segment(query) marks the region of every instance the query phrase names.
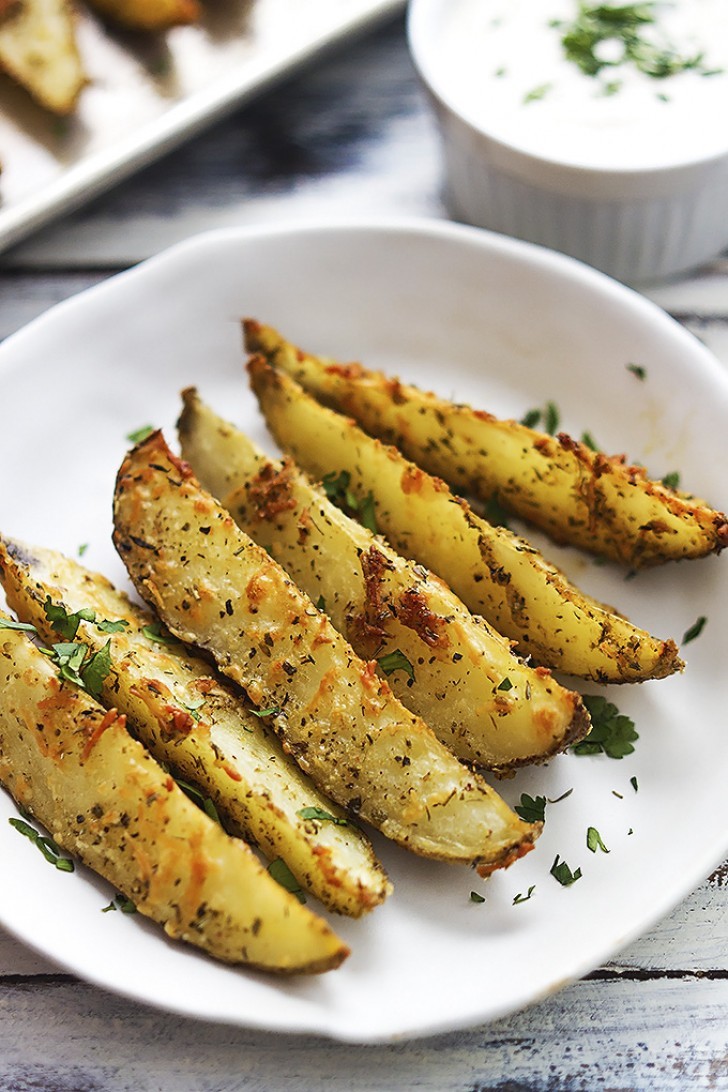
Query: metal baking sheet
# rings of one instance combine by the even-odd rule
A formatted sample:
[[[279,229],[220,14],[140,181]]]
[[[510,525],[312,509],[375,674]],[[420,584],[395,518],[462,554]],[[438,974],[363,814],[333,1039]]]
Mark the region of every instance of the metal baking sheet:
[[[88,78],[73,117],[59,120],[38,106],[6,77],[0,77],[0,249],[5,249],[57,215],[72,209],[137,169],[338,40],[366,30],[404,7],[404,0],[228,0],[209,0],[203,20],[194,26],[176,28],[161,36],[115,32],[79,6],[77,25],[79,46]]]

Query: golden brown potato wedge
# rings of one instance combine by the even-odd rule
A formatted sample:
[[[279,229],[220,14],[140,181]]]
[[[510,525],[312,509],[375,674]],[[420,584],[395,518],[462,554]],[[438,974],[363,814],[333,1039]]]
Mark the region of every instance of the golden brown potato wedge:
[[[196,786],[212,802],[228,830],[258,845],[270,860],[282,858],[301,886],[314,893],[332,911],[358,916],[381,903],[392,890],[367,838],[323,795],[282,750],[276,738],[232,690],[212,675],[208,663],[190,655],[179,643],[163,633],[154,617],[136,606],[104,578],[56,552],[0,539],[0,578],[9,604],[23,621],[32,623],[47,643],[62,641],[76,625],[79,638],[96,654],[108,645],[110,661],[98,695],[103,704],[126,714],[137,738],[176,776]]]
[[[249,360],[249,374],[264,415],[276,440],[307,471],[318,479],[329,473],[349,473],[349,489],[359,498],[373,495],[377,525],[397,550],[428,567],[448,583],[471,611],[483,615],[497,630],[517,642],[522,654],[531,653],[538,663],[573,675],[605,682],[627,682],[663,677],[683,668],[673,641],[660,641],[583,594],[527,542],[502,527],[494,527],[479,517],[443,483],[404,458],[398,450],[368,436],[351,420],[317,402],[291,376],[272,367],[262,355]]]
[[[66,115],[73,110],[86,78],[76,42],[73,15],[67,0],[22,0],[8,6],[4,13],[0,12],[0,67],[27,90],[41,105],[57,114]]]
[[[277,883],[246,844],[229,836],[185,795],[172,778],[126,730],[124,716],[104,708],[73,683],[61,679],[51,661],[22,633],[4,627],[10,619],[2,612],[0,627],[0,780],[18,802],[46,827],[58,845],[77,857],[134,902],[139,911],[161,924],[169,936],[193,944],[219,959],[279,972],[319,972],[337,967],[349,951],[326,924]]]
[[[204,487],[219,498],[245,532],[264,546],[314,602],[323,599],[322,608],[360,656],[377,659],[399,701],[422,717],[457,757],[484,767],[501,768],[542,760],[588,733],[589,719],[580,697],[560,686],[547,671],[532,669],[512,653],[510,644],[479,617],[474,617],[444,583],[419,565],[401,558],[387,543],[341,511],[290,462],[273,462],[242,433],[216,415],[191,388],[183,392],[184,408],[178,425],[182,454]]]
[[[267,552],[239,529],[231,517],[196,481],[188,465],[171,454],[160,433],[154,433],[126,457],[119,472],[114,503],[114,542],[139,593],[153,605],[169,629],[185,642],[198,645],[214,657],[220,669],[245,689],[253,702],[270,713],[270,721],[285,747],[326,794],[406,848],[432,858],[472,863],[483,875],[506,865],[530,850],[541,826],[524,823],[482,779],[465,768],[418,717],[406,710],[376,673],[374,664],[361,661],[323,613],[319,612]]]
[[[201,9],[198,0],[86,0],[90,7],[94,9],[103,17],[130,29],[144,31],[163,31],[173,26],[192,23],[200,19]]]
[[[262,353],[324,403],[353,417],[366,431],[395,446],[426,471],[440,476],[458,491],[487,500],[494,497],[509,510],[543,530],[559,543],[568,543],[635,568],[675,559],[702,557],[728,546],[728,517],[702,502],[647,478],[643,467],[628,465],[622,456],[609,457],[562,433],[555,436],[454,403],[356,364],[343,365],[298,350],[271,328],[248,319],[244,325],[247,351]]]

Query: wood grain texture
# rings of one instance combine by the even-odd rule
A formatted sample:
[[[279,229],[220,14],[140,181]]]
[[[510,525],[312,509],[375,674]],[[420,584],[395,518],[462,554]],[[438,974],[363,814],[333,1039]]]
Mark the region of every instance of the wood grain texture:
[[[3,1092],[129,1090],[295,1092],[383,1092],[416,1089],[434,1092],[571,1092],[584,1089],[643,1090],[728,1089],[728,861],[662,922],[590,976],[524,1011],[494,1024],[424,1040],[377,1047],[354,1047],[314,1038],[264,1034],[172,1017],[81,983],[0,929],[0,1088]],[[438,144],[431,116],[407,54],[403,21],[400,17],[362,41],[342,49],[236,113],[178,151],[0,259],[0,338],[8,336],[47,308],[181,238],[207,228],[240,224],[418,214],[442,217]],[[644,293],[676,316],[728,366],[728,255],[683,278],[645,288]]]

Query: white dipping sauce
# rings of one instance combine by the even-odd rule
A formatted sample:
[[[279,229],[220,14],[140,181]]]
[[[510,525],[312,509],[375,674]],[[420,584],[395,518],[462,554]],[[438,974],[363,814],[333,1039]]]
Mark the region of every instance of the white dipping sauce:
[[[441,9],[436,46],[430,49],[431,78],[446,100],[475,126],[506,144],[550,160],[588,168],[623,170],[656,168],[711,158],[728,149],[728,0],[666,0],[651,6],[657,23],[639,28],[639,35],[661,47],[670,46],[681,59],[704,53],[701,68],[658,78],[643,73],[630,61],[605,68],[596,76],[585,75],[574,61],[567,60],[562,44],[564,26],[575,21],[579,10],[578,0],[449,0]],[[602,42],[597,55],[605,59],[621,57],[621,42]],[[549,25],[559,19],[561,27]]]

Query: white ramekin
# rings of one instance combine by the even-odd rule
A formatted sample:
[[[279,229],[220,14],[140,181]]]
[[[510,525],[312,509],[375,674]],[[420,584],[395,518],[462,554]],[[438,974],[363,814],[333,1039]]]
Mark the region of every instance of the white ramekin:
[[[453,0],[409,0],[408,37],[413,61],[432,102],[442,140],[444,164],[444,196],[450,214],[456,219],[542,245],[578,258],[628,284],[660,279],[689,270],[717,256],[728,244],[728,129],[724,125],[725,151],[701,158],[680,157],[680,148],[671,149],[672,162],[653,168],[603,169],[536,155],[489,132],[486,124],[474,122],[454,99],[445,68],[438,61],[443,14]]]

